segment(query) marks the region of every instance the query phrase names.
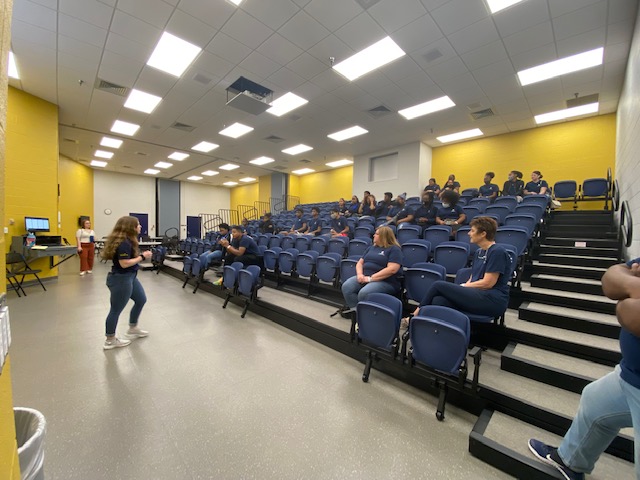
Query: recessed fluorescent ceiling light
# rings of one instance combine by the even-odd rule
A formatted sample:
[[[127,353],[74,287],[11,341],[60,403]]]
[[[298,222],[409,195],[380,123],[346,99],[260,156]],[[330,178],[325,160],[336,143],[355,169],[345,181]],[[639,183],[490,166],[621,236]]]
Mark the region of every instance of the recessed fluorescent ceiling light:
[[[90,164],[91,166],[98,167],[106,167],[108,162],[96,160],[92,160]]]
[[[135,134],[140,127],[140,125],[130,123],[118,120],[116,120],[113,125],[111,129],[112,132],[132,136]]]
[[[264,165],[276,161],[272,158],[264,156],[252,160],[248,162],[255,165]]]
[[[194,175],[187,178],[187,180],[196,181],[202,180],[203,178],[204,177]]]
[[[173,164],[166,162],[159,162],[154,165],[154,166],[160,168],[165,169],[169,168],[173,166]]]
[[[354,126],[344,130],[327,135],[328,137],[337,141],[341,141],[358,136],[369,132],[363,128],[358,126]]]
[[[168,156],[169,160],[170,159],[178,161],[181,161],[189,157],[189,154],[187,154],[179,152],[175,152]]]
[[[438,111],[446,109],[455,106],[455,104],[447,95],[439,98],[416,105],[399,111],[398,113],[409,120]]]
[[[102,146],[119,149],[123,142],[122,140],[115,139],[107,137],[103,137],[100,142],[100,145]]]
[[[390,37],[386,37],[343,61],[333,66],[335,70],[344,76],[349,80],[354,80],[364,75],[369,72],[389,63],[396,59],[405,55],[405,53]]]
[[[518,72],[519,79],[522,86],[531,84],[566,74],[603,64],[603,48],[598,48],[586,52],[564,58]]]
[[[279,117],[307,103],[309,101],[290,92],[289,92],[279,98],[271,103],[271,108],[268,109],[267,112]]]
[[[519,3],[524,0],[487,0],[488,5],[490,10],[492,14],[494,14],[515,4]]]
[[[314,148],[303,144],[300,144],[295,146],[282,150],[282,152],[290,155],[295,155],[312,150]]]
[[[240,182],[252,182],[256,180],[256,178],[250,177],[240,178]]]
[[[160,170],[154,169],[149,168],[144,171],[145,174],[149,174],[154,175],[160,173]]]
[[[133,88],[123,107],[147,113],[152,113],[153,111],[163,98],[147,93],[134,89]]]
[[[201,48],[177,37],[167,32],[164,32],[147,63],[150,66],[175,76],[178,77],[185,71],[200,52]]]
[[[219,132],[219,134],[231,137],[232,138],[237,138],[250,132],[255,129],[251,127],[244,125],[240,123],[235,123]]]
[[[335,161],[331,162],[325,164],[330,167],[335,168],[345,166],[353,164],[353,161],[347,159],[343,159]]]
[[[211,170],[208,170],[200,173],[203,175],[208,176],[214,176],[219,174],[219,172]]]
[[[308,168],[304,168],[302,169],[292,171],[292,173],[298,175],[302,175],[314,172],[316,171],[313,169]]]
[[[594,103],[571,108],[561,110],[538,115],[534,117],[537,124],[541,124],[572,117],[594,113],[597,113],[599,108],[599,102]]]
[[[237,6],[244,0],[228,0],[232,3]]]
[[[113,157],[114,153],[112,152],[104,151],[100,150],[96,150],[94,154],[94,156],[101,158],[105,158],[110,159]]]
[[[230,163],[218,167],[219,169],[228,170],[228,171],[233,170],[239,168],[239,165],[238,165]]]
[[[228,181],[229,182],[224,182],[223,185],[228,186],[233,186],[238,185],[238,182]]]
[[[193,150],[202,152],[207,153],[219,147],[219,145],[212,143],[204,141],[203,141],[198,144],[192,147],[191,149]]]
[[[9,52],[8,69],[8,76],[15,79],[20,79],[17,67],[15,60],[15,57],[12,51]]]
[[[476,128],[471,130],[463,131],[443,136],[437,137],[437,140],[442,143],[446,143],[454,141],[483,135],[483,132],[479,129]]]

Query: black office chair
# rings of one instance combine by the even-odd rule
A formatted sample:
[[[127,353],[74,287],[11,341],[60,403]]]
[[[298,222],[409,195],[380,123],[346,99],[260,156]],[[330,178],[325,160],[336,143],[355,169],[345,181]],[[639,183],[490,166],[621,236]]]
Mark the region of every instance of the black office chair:
[[[42,271],[41,269],[34,269],[30,268],[25,258],[21,253],[13,252],[8,252],[6,256],[7,273],[16,277],[21,276],[19,283],[17,279],[15,279],[23,293],[22,285],[26,276],[29,275],[33,275],[46,292],[46,288],[38,276]],[[8,266],[11,265],[11,268]]]
[[[17,294],[19,298],[20,296],[21,298],[21,291],[26,297],[26,293],[16,278],[16,274],[7,269],[6,272],[6,278],[9,284]]]

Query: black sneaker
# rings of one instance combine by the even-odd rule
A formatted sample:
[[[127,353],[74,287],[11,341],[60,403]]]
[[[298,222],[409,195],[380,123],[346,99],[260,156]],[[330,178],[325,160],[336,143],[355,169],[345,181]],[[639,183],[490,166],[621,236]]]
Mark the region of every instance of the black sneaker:
[[[584,480],[585,476],[584,473],[575,472],[565,465],[557,453],[557,448],[547,445],[535,439],[530,439],[528,443],[529,448],[534,455],[540,460],[556,468],[563,476],[567,480]]]

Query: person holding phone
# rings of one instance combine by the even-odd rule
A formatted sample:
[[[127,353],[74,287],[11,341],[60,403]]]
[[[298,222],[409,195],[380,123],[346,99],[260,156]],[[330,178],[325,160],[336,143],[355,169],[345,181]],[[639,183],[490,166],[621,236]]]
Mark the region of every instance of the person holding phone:
[[[80,259],[80,276],[84,276],[86,274],[92,274],[95,252],[95,232],[91,228],[91,222],[88,218],[82,221],[81,228],[77,230],[76,235],[77,245],[77,249]]]

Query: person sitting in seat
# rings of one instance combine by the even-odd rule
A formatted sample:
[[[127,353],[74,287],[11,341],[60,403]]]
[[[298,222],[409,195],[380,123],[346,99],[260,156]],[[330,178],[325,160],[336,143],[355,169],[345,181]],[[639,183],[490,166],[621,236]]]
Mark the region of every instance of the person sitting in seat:
[[[453,191],[459,194],[460,190],[460,183],[455,180],[455,174],[450,174],[447,181],[443,187],[441,191],[440,196],[442,198],[445,192],[449,191]]]
[[[497,198],[499,191],[498,185],[491,183],[491,182],[495,176],[494,172],[487,172],[484,177],[484,184],[478,188],[479,193],[479,197],[489,199],[491,203]]]
[[[413,209],[406,206],[406,193],[401,193],[396,199],[395,205],[390,209],[386,218],[388,224],[394,224],[398,226],[404,223],[410,223],[413,221],[414,217]]]
[[[229,224],[225,223],[218,224],[218,233],[214,241],[210,250],[200,255],[199,258],[202,272],[206,271],[212,263],[223,260],[224,250],[221,241],[226,240],[228,243],[231,239]]]
[[[316,236],[320,235],[322,228],[322,220],[319,216],[319,207],[312,207],[311,212],[312,212],[312,216],[308,223],[308,229],[306,233],[312,235]]]
[[[523,192],[524,188],[524,183],[521,179],[522,177],[522,173],[518,171],[513,170],[508,173],[508,180],[504,183],[502,193],[503,196],[513,196],[517,198],[519,203],[522,201]]]
[[[478,245],[478,249],[474,255],[471,274],[466,282],[460,285],[446,281],[436,281],[427,292],[419,307],[412,313],[416,316],[422,306],[433,305],[445,306],[461,311],[473,314],[491,316],[500,316],[506,311],[509,299],[509,284],[511,269],[511,260],[507,251],[500,245],[495,243],[495,237],[498,225],[496,221],[489,217],[476,217],[471,221],[469,235],[471,243]],[[404,318],[403,326],[408,326],[409,318]]]
[[[392,198],[393,200],[393,196],[391,192],[384,192],[384,199],[380,202],[378,204],[376,208],[375,216],[378,218],[383,217],[381,218],[385,218],[388,216],[389,212],[393,205]]]
[[[347,211],[344,215],[347,217],[356,216],[358,215],[358,211],[360,206],[360,202],[357,196],[353,194],[350,205],[348,207]]]
[[[435,178],[431,178],[428,180],[428,184],[429,185],[425,186],[424,191],[429,191],[433,193],[434,195],[439,196],[439,195],[441,191],[440,187],[437,183]]]
[[[531,175],[531,181],[526,184],[524,188],[523,194],[524,196],[533,195],[549,195],[548,191],[549,191],[548,183],[544,180],[542,180],[542,175],[540,171],[533,171]]]
[[[340,198],[338,202],[338,204],[337,211],[338,211],[340,215],[344,215],[347,213],[348,209],[348,208],[344,199],[345,198]]]
[[[346,220],[343,216],[340,215],[338,210],[334,208],[330,211],[331,219],[331,224],[330,222],[331,229],[330,233],[331,237],[344,236],[350,237],[351,235],[350,229]]]
[[[394,295],[400,293],[401,285],[399,279],[403,256],[399,245],[390,227],[382,226],[377,229],[373,238],[373,243],[364,253],[363,257],[356,263],[356,275],[346,280],[342,286],[342,292],[346,303],[349,308],[355,308],[358,302],[365,300],[370,293],[383,293]]]
[[[427,228],[436,224],[437,207],[433,205],[434,195],[435,195],[434,191],[426,190],[422,192],[422,204],[414,211],[414,220],[415,224],[421,227],[423,232]]]
[[[296,221],[295,219],[294,222],[290,230],[282,232],[286,235],[292,235],[303,234],[308,231],[308,225],[307,221],[303,216],[303,209],[299,208],[295,210]]]
[[[374,196],[369,192],[365,190],[365,195],[360,205],[358,213],[363,216],[371,216],[375,215],[376,207],[377,207],[376,202],[375,196]]]
[[[231,227],[231,241],[224,239],[220,240],[220,244],[226,252],[224,260],[225,264],[229,265],[234,262],[241,262],[245,267],[249,265],[262,265],[259,248],[256,242],[250,236],[246,235],[242,226],[235,225]]]
[[[454,190],[444,190],[442,196],[442,206],[437,210],[436,221],[437,225],[449,225],[452,229],[452,234],[454,235],[460,225],[464,223],[466,219],[466,216],[463,209],[458,203],[460,197]]]
[[[259,224],[259,232],[262,234],[266,234],[268,233],[273,234],[275,231],[275,227],[272,220],[272,215],[270,212],[266,212],[261,220]]]

